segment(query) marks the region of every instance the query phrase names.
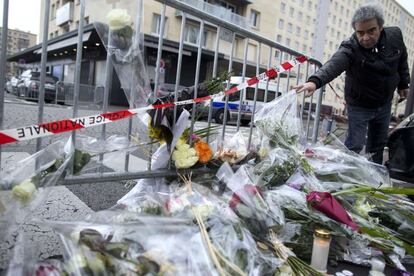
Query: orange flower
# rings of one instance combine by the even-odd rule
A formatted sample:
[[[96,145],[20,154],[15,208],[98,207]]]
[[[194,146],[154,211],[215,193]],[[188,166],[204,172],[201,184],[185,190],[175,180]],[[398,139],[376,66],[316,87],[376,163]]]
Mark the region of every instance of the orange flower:
[[[199,140],[194,144],[194,148],[199,158],[199,162],[203,164],[209,162],[213,155],[213,153],[211,149],[207,143],[201,140]]]

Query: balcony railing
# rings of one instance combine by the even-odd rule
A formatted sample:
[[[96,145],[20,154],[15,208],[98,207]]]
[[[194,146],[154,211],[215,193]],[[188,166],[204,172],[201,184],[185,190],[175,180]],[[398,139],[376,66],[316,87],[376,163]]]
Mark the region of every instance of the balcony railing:
[[[223,7],[205,2],[202,0],[180,0],[178,1],[191,6],[196,9],[200,10],[213,15],[225,21],[229,22],[238,26],[244,29],[249,30],[251,29],[251,25],[249,19],[234,13],[230,10]],[[176,16],[181,16],[182,12],[178,10],[176,12]]]

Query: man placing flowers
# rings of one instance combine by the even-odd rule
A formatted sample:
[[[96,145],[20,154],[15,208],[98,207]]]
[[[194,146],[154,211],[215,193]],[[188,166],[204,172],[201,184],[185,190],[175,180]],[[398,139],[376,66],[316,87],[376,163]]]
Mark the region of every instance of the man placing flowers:
[[[315,90],[330,82],[342,73],[346,71],[345,86],[345,98],[347,107],[349,126],[345,144],[349,149],[359,153],[366,146],[366,153],[372,154],[372,161],[382,164],[383,149],[387,140],[393,94],[397,87],[400,100],[406,99],[409,89],[409,72],[407,60],[407,52],[401,31],[398,27],[384,27],[384,19],[382,10],[377,6],[370,4],[357,8],[352,19],[352,26],[355,31],[351,37],[343,42],[337,51],[315,74],[311,76],[306,83],[294,88],[299,92],[307,91],[310,96]]]

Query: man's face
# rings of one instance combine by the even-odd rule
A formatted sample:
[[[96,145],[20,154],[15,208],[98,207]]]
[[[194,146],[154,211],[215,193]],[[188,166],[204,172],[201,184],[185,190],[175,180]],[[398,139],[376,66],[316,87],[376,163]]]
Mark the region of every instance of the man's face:
[[[363,47],[368,49],[373,48],[378,41],[380,36],[380,34],[383,28],[378,25],[377,19],[371,19],[366,21],[360,22],[356,22],[354,26],[355,26],[355,32],[360,45]]]

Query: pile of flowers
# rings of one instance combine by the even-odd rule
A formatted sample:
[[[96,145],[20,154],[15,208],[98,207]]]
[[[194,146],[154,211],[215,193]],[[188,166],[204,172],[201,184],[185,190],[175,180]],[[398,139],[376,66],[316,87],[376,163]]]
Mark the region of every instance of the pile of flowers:
[[[311,145],[304,142],[301,121],[298,116],[296,92],[292,91],[264,105],[253,117],[257,132],[249,148],[243,134],[239,132],[231,135],[219,133],[220,125],[197,129],[190,125],[190,106],[170,107],[149,111],[149,119],[140,131],[149,133],[145,145],[157,145],[157,149],[150,157],[152,169],[176,169],[176,177],[139,179],[136,185],[109,210],[100,211],[79,221],[41,221],[32,215],[34,209],[47,199],[48,187],[56,185],[69,169],[77,175],[94,168],[98,160],[94,155],[115,151],[131,152],[143,146],[139,137],[133,137],[138,145],[132,145],[128,137],[110,139],[98,142],[89,137],[75,141],[58,141],[20,163],[18,167],[6,171],[0,175],[1,190],[11,190],[12,203],[0,202],[0,235],[9,236],[11,227],[20,224],[14,213],[24,210],[24,222],[46,224],[58,233],[64,247],[63,257],[38,261],[30,247],[35,241],[26,238],[20,229],[16,234],[19,238],[8,269],[9,274],[66,275],[268,275],[320,276],[324,274],[310,266],[314,230],[322,228],[331,231],[332,237],[329,258],[331,262],[346,261],[361,265],[369,265],[372,258],[381,259],[400,273],[407,270],[404,265],[414,260],[414,203],[405,195],[414,195],[414,188],[393,188],[387,169],[347,150],[335,137],[329,137],[322,143]],[[125,92],[136,91],[134,106],[147,104],[148,98],[147,81],[139,45],[135,44],[131,18],[126,10],[114,10],[108,16],[108,24],[96,24],[98,34],[104,38]],[[223,83],[230,75],[225,75],[194,87],[177,92],[180,100],[194,98],[194,89],[202,96],[223,90]],[[211,169],[209,173],[197,175],[198,167]],[[170,102],[172,97],[156,99],[155,103]]]
[[[339,143],[331,144],[301,145],[296,137],[301,137],[301,126],[293,128],[287,121],[298,118],[289,112],[293,105],[285,102],[296,101],[293,92],[268,104],[276,112],[282,112],[284,116],[266,113],[256,115],[259,130],[268,125],[289,125],[288,129],[267,127],[260,140],[269,140],[253,150],[264,154],[252,154],[252,149],[246,149],[242,134],[237,133],[220,144],[213,140],[217,129],[213,127],[191,131],[189,127],[189,113],[183,110],[172,129],[169,142],[162,140],[152,159],[153,164],[165,169],[170,162],[177,171],[177,178],[143,179],[110,210],[99,212],[79,222],[48,221],[44,222],[59,233],[64,242],[66,254],[63,261],[54,260],[42,261],[31,267],[37,274],[47,271],[72,275],[85,275],[131,273],[136,275],[159,274],[165,275],[188,274],[201,275],[208,271],[214,275],[324,275],[310,266],[314,229],[323,228],[333,233],[329,257],[332,262],[345,261],[368,266],[372,258],[379,258],[400,271],[406,270],[403,263],[414,259],[414,216],[414,205],[405,195],[414,193],[414,189],[392,187],[389,177],[384,168],[348,151]],[[35,192],[33,182],[25,181],[14,187],[12,193],[24,202]],[[46,179],[48,174],[55,173],[65,161],[58,158],[47,166],[35,179]],[[219,170],[211,170],[211,174],[192,175],[187,169],[213,163]],[[223,159],[223,150],[241,155],[236,159]],[[90,160],[79,152],[75,160]],[[286,142],[281,137],[290,137]]]

